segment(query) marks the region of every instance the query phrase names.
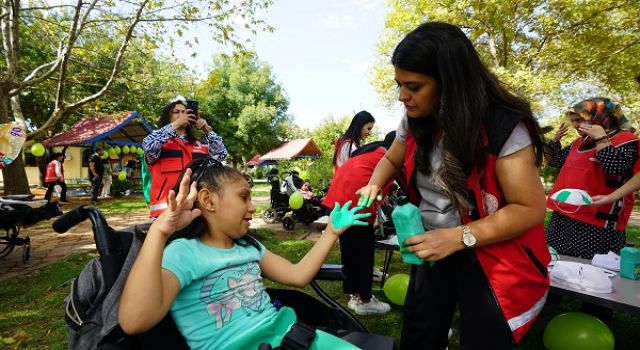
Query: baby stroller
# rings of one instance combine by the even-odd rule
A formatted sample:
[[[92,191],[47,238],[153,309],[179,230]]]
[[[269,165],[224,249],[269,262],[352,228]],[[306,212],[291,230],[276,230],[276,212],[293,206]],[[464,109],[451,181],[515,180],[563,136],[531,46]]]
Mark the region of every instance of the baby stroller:
[[[296,222],[302,222],[307,225],[313,222],[323,215],[323,210],[321,206],[311,204],[308,200],[304,200],[303,205],[298,209],[292,210],[289,205],[289,197],[301,187],[304,182],[298,175],[298,171],[290,171],[281,186],[278,174],[278,170],[273,168],[267,176],[267,181],[271,184],[270,199],[270,207],[264,210],[262,216],[266,223],[274,223],[281,220],[286,230],[294,230]]]
[[[0,197],[0,259],[10,254],[16,246],[23,246],[22,261],[25,264],[30,258],[30,237],[18,237],[21,228],[30,226],[42,220],[46,220],[63,214],[56,203],[49,203],[43,200],[37,201],[33,201],[33,195],[12,195]]]
[[[188,349],[186,342],[178,330],[170,314],[148,332],[134,336],[125,335],[117,324],[117,315],[120,295],[129,272],[138,253],[150,224],[137,225],[117,232],[108,226],[100,210],[90,206],[81,206],[69,212],[57,220],[53,225],[54,231],[62,233],[88,218],[91,220],[99,257],[88,263],[80,274],[71,284],[71,292],[65,299],[65,320],[68,326],[68,349],[99,349],[103,350],[142,349]],[[365,327],[338,303],[326,294],[314,280],[311,285],[323,301],[296,290],[272,289],[268,291],[274,304],[292,307],[300,320],[314,328],[340,330],[333,333],[363,349],[380,350],[392,350],[397,346],[392,338],[367,333]],[[285,349],[308,349],[309,341],[304,340],[308,334],[301,334],[291,331],[280,348]],[[326,265],[315,279],[340,280],[343,276],[339,265]],[[260,350],[269,348],[261,346]]]

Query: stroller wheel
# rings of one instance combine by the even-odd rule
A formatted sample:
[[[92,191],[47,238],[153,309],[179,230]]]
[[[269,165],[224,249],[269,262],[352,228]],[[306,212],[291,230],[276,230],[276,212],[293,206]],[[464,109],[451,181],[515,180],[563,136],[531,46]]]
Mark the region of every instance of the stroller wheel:
[[[275,208],[271,207],[265,210],[262,215],[263,220],[267,223],[275,223],[277,219],[277,212]]]
[[[295,221],[292,217],[288,216],[283,219],[283,226],[285,230],[292,231],[295,227]]]
[[[6,256],[12,252],[15,246],[11,238],[17,236],[17,229],[14,225],[10,228],[4,230],[6,234],[0,236],[0,259]],[[12,233],[10,235],[10,229]]]

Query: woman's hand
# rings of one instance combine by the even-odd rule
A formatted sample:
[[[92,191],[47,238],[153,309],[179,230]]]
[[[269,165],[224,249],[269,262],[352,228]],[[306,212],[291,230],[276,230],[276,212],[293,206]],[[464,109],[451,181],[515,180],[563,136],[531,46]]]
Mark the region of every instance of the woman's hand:
[[[561,123],[553,138],[553,141],[556,142],[560,142],[560,141],[563,137],[567,135],[568,131],[568,127],[565,123]]]
[[[207,134],[211,132],[212,129],[211,128],[208,124],[206,120],[200,115],[195,124],[197,128],[201,130]]]
[[[199,120],[196,115],[191,112],[191,110],[187,110],[187,113],[181,113],[178,118],[177,118],[172,122],[171,123],[174,130],[184,129],[186,128],[191,124],[195,124]]]
[[[176,231],[186,226],[190,223],[197,217],[201,215],[201,210],[193,208],[197,195],[197,190],[195,181],[189,186],[190,181],[191,169],[187,169],[180,183],[179,191],[177,195],[172,189],[167,196],[168,208],[162,213],[151,226],[167,237]]]
[[[439,229],[428,231],[422,234],[411,237],[404,242],[405,247],[400,250],[407,250],[415,253],[420,258],[426,261],[434,262],[442,259],[460,250],[464,249],[464,245],[461,241],[462,235],[462,229],[459,227]],[[403,242],[400,242],[402,247]]]
[[[595,125],[584,123],[582,123],[578,128],[578,130],[586,134],[591,138],[594,139],[598,139],[604,137],[608,136],[607,135],[606,131],[599,125]]]
[[[367,226],[368,222],[360,221],[359,219],[370,217],[372,213],[363,213],[357,214],[363,207],[357,206],[350,209],[351,201],[348,201],[341,207],[339,203],[335,202],[335,206],[330,215],[327,231],[332,232],[338,236],[340,235],[350,227],[355,225],[360,226]]]
[[[368,207],[377,199],[382,201],[382,197],[380,193],[380,188],[376,185],[368,185],[356,191],[356,194],[360,196],[358,201],[357,206],[362,207]]]

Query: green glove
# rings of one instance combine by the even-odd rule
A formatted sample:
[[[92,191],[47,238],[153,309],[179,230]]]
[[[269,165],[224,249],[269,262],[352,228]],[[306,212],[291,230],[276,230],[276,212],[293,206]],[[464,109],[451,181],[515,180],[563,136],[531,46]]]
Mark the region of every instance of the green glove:
[[[369,198],[368,196],[360,196],[358,202],[358,206],[361,207],[369,207],[373,202],[373,198]],[[383,198],[382,194],[378,194],[376,198],[374,198],[378,201],[381,201]]]
[[[367,213],[355,214],[363,208],[359,206],[357,206],[351,209],[348,208],[351,204],[351,201],[347,201],[342,208],[339,203],[335,202],[335,206],[330,215],[330,219],[333,227],[336,229],[341,229],[350,226],[354,225],[363,226],[367,226],[368,224],[367,222],[357,220],[363,218],[370,217],[372,213]]]

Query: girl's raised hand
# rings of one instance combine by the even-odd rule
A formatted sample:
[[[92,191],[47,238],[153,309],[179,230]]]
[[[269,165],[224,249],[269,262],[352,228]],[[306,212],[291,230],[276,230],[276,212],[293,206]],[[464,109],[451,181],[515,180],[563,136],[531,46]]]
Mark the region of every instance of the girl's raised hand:
[[[357,205],[360,207],[368,207],[376,200],[382,200],[382,196],[380,192],[380,188],[376,185],[368,185],[355,192],[359,195],[359,199]]]
[[[168,237],[176,231],[186,226],[190,223],[197,217],[201,215],[201,210],[193,208],[197,195],[197,189],[195,181],[189,186],[192,169],[187,169],[180,183],[178,195],[172,189],[167,196],[168,207],[152,225],[166,237]]]
[[[363,208],[361,206],[357,206],[350,209],[351,201],[348,201],[341,207],[339,203],[335,202],[335,206],[330,215],[329,223],[334,233],[338,235],[342,234],[347,229],[351,226],[355,225],[360,226],[366,226],[369,224],[358,219],[370,217],[372,213],[364,213],[356,214]]]

